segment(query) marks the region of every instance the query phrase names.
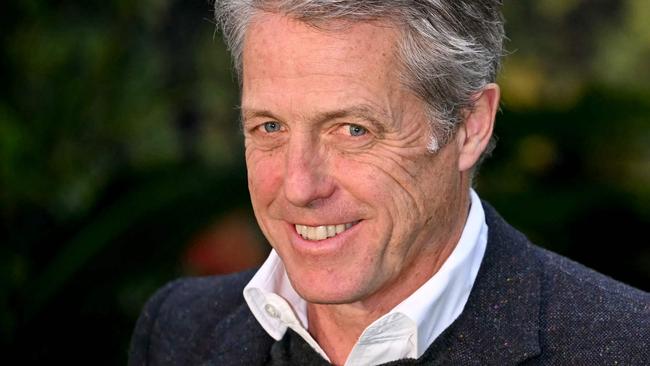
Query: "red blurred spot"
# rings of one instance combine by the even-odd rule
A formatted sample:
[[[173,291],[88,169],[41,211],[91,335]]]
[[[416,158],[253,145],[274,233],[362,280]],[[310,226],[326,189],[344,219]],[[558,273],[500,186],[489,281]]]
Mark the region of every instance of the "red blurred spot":
[[[198,233],[190,242],[184,256],[184,263],[187,272],[194,275],[206,275],[231,273],[261,265],[268,252],[268,246],[261,240],[262,236],[256,232],[253,218],[241,211],[235,211],[221,218],[214,223]]]

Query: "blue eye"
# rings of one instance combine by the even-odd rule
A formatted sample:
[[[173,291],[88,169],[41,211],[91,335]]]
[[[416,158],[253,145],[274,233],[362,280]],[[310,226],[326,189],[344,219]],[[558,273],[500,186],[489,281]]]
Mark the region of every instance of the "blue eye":
[[[349,132],[351,136],[356,136],[354,137],[366,135],[367,131],[365,128],[358,125],[352,124],[350,124],[349,127]]]
[[[268,121],[270,122],[266,122],[263,124],[264,130],[268,133],[276,132],[280,131],[281,127],[279,123],[274,121]]]

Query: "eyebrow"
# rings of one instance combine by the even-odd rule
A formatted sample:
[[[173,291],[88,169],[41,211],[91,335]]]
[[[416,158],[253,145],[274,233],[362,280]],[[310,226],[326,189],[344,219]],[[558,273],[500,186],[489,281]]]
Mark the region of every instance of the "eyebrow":
[[[242,123],[247,120],[254,118],[270,118],[275,120],[279,118],[276,118],[270,111],[262,109],[258,109],[246,108],[242,106],[238,106],[241,112],[241,119]]]
[[[328,111],[317,112],[313,115],[309,119],[318,123],[322,123],[327,121],[349,117],[354,117],[366,120],[381,134],[386,131],[385,121],[389,120],[388,115],[385,111],[376,109],[366,104],[360,104],[352,106]],[[259,118],[270,118],[275,120],[279,120],[272,112],[262,109],[256,109],[241,107],[242,115],[242,124],[246,119]]]

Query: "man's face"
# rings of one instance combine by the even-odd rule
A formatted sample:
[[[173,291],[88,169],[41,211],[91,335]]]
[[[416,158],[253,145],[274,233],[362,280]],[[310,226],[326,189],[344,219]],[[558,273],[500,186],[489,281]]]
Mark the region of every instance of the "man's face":
[[[466,215],[466,207],[461,207],[462,191],[457,161],[459,147],[452,142],[433,155],[425,149],[430,133],[425,116],[425,105],[400,83],[398,62],[395,56],[397,30],[383,23],[346,24],[337,30],[324,31],[278,15],[264,14],[256,19],[248,30],[243,55],[243,90],[242,103],[249,188],[255,213],[262,230],[283,261],[293,285],[300,295],[312,303],[351,303],[389,297],[402,299],[433,274],[438,259],[450,242],[456,242],[464,221],[458,222],[459,211]]]

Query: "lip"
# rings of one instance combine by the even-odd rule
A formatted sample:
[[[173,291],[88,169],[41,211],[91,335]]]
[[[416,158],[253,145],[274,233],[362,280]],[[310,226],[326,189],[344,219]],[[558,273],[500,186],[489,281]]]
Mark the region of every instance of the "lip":
[[[342,232],[332,237],[316,241],[305,240],[295,229],[295,224],[287,224],[290,232],[290,237],[292,246],[296,251],[305,255],[316,256],[328,255],[335,254],[341,251],[357,233],[364,220],[358,220],[354,222],[353,226]]]

